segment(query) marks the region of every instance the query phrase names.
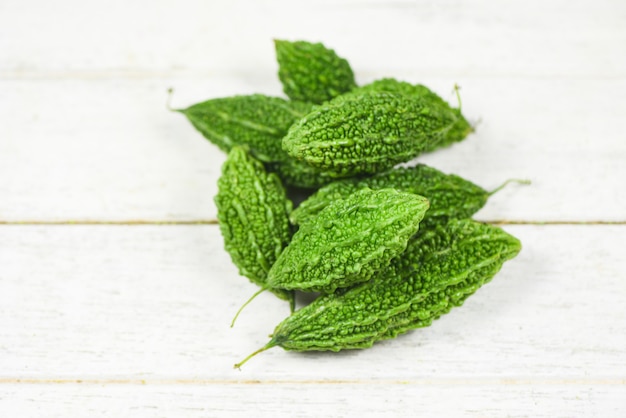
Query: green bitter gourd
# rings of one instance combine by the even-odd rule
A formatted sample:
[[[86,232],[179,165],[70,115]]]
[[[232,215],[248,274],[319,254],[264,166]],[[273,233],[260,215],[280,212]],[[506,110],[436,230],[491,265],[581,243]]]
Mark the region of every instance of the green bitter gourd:
[[[419,225],[429,205],[428,200],[422,196],[385,189],[378,190],[362,189],[346,198],[328,205],[315,219],[302,226],[294,235],[290,243],[275,262],[268,274],[267,285],[271,287],[292,290],[331,292],[338,288],[343,288],[368,280],[388,265],[391,260],[405,250],[409,239],[418,231]]]
[[[315,108],[292,126],[283,140],[283,148],[289,155],[325,172],[336,178],[348,177],[360,174],[372,174],[385,171],[399,163],[409,161],[421,153],[438,145],[459,120],[459,116],[452,109],[428,97],[412,97],[389,93],[365,93],[358,95],[349,95],[343,96]]]
[[[254,157],[264,162],[271,162],[282,161],[287,157],[281,146],[281,142],[291,125],[312,110],[312,104],[294,101],[290,101],[277,97],[273,97],[260,94],[252,94],[213,99],[198,103],[184,109],[175,109],[180,113],[184,114],[196,129],[207,139],[225,152],[229,152],[236,145],[246,145]]]
[[[241,274],[257,285],[267,288],[266,281],[268,272],[291,239],[291,233],[288,217],[292,204],[286,197],[284,188],[276,174],[266,172],[261,162],[250,156],[244,147],[235,146],[231,150],[222,167],[222,173],[218,181],[218,192],[215,198],[218,222],[224,241],[225,248]],[[277,289],[269,289],[279,297],[289,301],[293,308],[294,303],[293,292]]]
[[[258,94],[252,94],[213,99],[196,104],[184,109],[175,110],[184,114],[196,129],[207,139],[225,152],[229,152],[234,146],[247,146],[251,154],[264,163],[269,171],[276,172],[285,184],[306,188],[317,188],[329,183],[333,178],[301,161],[293,159],[282,148],[282,140],[291,125],[313,109],[313,104],[294,101]]]
[[[334,50],[326,48],[323,44],[300,41],[291,42],[284,40],[275,40],[276,55],[279,66],[279,78],[283,85],[283,89],[286,95],[293,100],[309,102],[320,104],[352,89],[356,86],[353,72],[348,62],[336,54]]]
[[[442,98],[427,87],[421,84],[413,84],[391,78],[383,78],[372,82],[354,89],[346,94],[359,94],[367,92],[385,92],[398,94],[415,97],[426,97],[441,104],[443,106],[450,108],[453,112],[457,114],[458,118],[452,127],[441,141],[430,149],[425,149],[425,151],[430,151],[462,140],[475,129],[473,128],[461,113],[460,102],[459,98],[459,108],[453,108]],[[458,86],[457,88],[457,96],[458,94]]]
[[[238,367],[255,354],[276,346],[295,351],[337,351],[345,349],[366,348],[381,340],[395,337],[412,329],[430,325],[433,320],[448,312],[452,307],[460,306],[466,298],[491,279],[501,268],[504,262],[515,257],[521,249],[520,241],[497,227],[466,219],[451,221],[444,226],[439,226],[419,233],[410,241],[406,252],[392,261],[388,269],[370,281],[356,286],[346,291],[321,296],[309,305],[297,311],[278,325],[268,343],[235,366]]]
[[[430,207],[421,224],[433,222],[444,222],[450,218],[464,218],[469,217],[483,207],[489,196],[489,192],[471,182],[453,174],[446,174],[434,168],[421,164],[408,168],[401,167],[366,178],[353,178],[336,181],[321,188],[290,213],[290,221],[294,224],[303,224],[313,218],[330,203],[345,198],[354,192],[364,188],[370,188],[375,190],[385,188],[393,188],[399,191],[413,193],[424,196],[430,201]]]

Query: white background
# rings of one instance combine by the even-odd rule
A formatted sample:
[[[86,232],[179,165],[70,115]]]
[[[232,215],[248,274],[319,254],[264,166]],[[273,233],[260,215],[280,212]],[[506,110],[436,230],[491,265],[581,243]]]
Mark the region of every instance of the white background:
[[[107,2],[4,0],[0,2],[0,416],[36,417],[113,416],[120,417],[315,416],[623,417],[626,413],[626,145],[626,3],[619,0],[568,1],[406,0],[289,1],[111,0]],[[233,330],[228,325],[238,306],[257,289],[238,274],[224,250],[212,203],[223,154],[201,137],[181,115],[166,110],[167,88],[175,88],[172,105],[180,108],[209,98],[254,93],[282,95],[273,50],[273,39],[321,41],[350,61],[359,84],[387,76],[427,85],[455,104],[453,85],[460,84],[464,112],[478,130],[464,142],[420,158],[422,162],[467,178],[490,190],[509,178],[530,178],[532,186],[512,185],[492,197],[476,219],[498,223],[521,240],[525,249],[489,285],[434,325],[365,350],[336,353],[292,353],[276,348],[259,355],[238,371],[231,365],[266,342],[266,337],[288,312],[286,304],[265,293],[246,309]]]

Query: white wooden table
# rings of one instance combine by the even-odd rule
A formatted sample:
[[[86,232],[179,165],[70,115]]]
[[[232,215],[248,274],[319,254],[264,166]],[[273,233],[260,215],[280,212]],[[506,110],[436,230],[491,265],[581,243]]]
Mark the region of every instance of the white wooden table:
[[[0,417],[106,417],[317,416],[622,417],[626,415],[626,6],[623,0],[417,1],[294,1],[111,0],[106,2],[4,0],[0,1]],[[212,203],[223,155],[191,128],[181,115],[166,111],[167,89],[174,86],[173,105],[181,107],[209,98],[257,92],[281,96],[272,38],[321,40],[351,61],[359,84],[387,76],[426,84],[453,102],[452,85],[461,84],[464,114],[479,123],[477,132],[464,142],[419,159],[446,172],[459,174],[489,189],[509,178],[531,178],[532,186],[511,186],[494,196],[476,219],[497,222],[522,241],[524,251],[463,306],[426,328],[362,351],[302,354],[273,349],[254,358],[239,372],[232,364],[266,342],[266,336],[287,313],[287,306],[269,294],[260,295],[230,330],[230,317],[256,288],[238,275],[223,247]]]

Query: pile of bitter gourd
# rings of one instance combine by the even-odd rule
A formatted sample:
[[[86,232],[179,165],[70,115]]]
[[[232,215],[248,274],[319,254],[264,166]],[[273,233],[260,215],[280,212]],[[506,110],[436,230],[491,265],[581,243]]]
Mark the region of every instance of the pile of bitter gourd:
[[[520,241],[498,227],[470,220],[492,193],[456,175],[446,174],[422,164],[406,167],[396,167],[422,154],[464,139],[473,129],[458,108],[454,108],[426,87],[386,78],[358,87],[348,62],[320,43],[275,41],[280,79],[288,99],[257,94],[213,99],[180,110],[203,136],[229,154],[223,166],[215,202],[225,247],[242,276],[290,303],[292,314],[276,327],[268,343],[235,367],[257,353],[275,346],[294,351],[368,348],[376,341],[392,338],[411,329],[423,327],[460,304],[497,273],[504,262],[516,256],[521,248]],[[295,311],[294,291],[319,292],[319,296],[311,303]],[[292,187],[311,189],[312,194],[295,208],[286,191]]]

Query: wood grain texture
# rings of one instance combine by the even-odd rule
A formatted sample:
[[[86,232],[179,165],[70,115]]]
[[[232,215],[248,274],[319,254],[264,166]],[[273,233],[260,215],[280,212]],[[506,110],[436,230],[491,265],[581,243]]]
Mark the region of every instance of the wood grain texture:
[[[78,0],[66,0],[53,4],[32,0],[3,0],[0,16],[0,70],[4,77],[65,77],[69,75],[109,77],[117,75],[134,76],[179,72],[211,76],[241,71],[255,73],[275,68],[271,38],[319,40],[333,46],[360,70],[391,73],[407,70],[430,76],[486,75],[491,76],[613,78],[626,76],[626,62],[620,53],[626,40],[623,23],[626,18],[626,6],[619,0],[570,1],[554,0],[506,1],[506,7],[495,7],[490,0],[402,0],[390,2],[383,0],[317,0],[304,3],[285,0],[210,2],[199,0],[166,1],[112,0],[98,7]]]
[[[230,320],[241,303],[257,289],[238,274],[223,249],[217,226],[158,226],[116,227],[86,226],[62,227],[13,226],[0,228],[2,279],[0,283],[0,378],[120,379],[297,380],[360,380],[382,379],[398,381],[426,378],[601,378],[626,379],[625,346],[626,315],[621,306],[626,294],[622,276],[626,263],[620,242],[625,226],[510,226],[505,228],[523,242],[523,253],[505,265],[497,277],[462,306],[429,327],[376,345],[373,349],[338,353],[289,353],[276,348],[258,356],[239,373],[231,365],[266,342],[266,337],[288,313],[287,303],[265,293],[244,311],[235,329],[229,328]]]
[[[183,413],[187,416],[242,415],[255,408],[283,416],[312,416],[325,409],[333,416],[347,416],[350,411],[379,416],[411,416],[415,411],[470,416],[555,416],[616,416],[625,408],[626,380],[625,354],[626,317],[621,306],[626,294],[622,276],[626,263],[619,244],[625,226],[508,226],[507,230],[521,239],[525,247],[517,259],[507,263],[494,280],[461,306],[429,327],[380,344],[368,350],[333,353],[291,353],[276,349],[263,353],[237,372],[231,364],[264,342],[264,337],[287,313],[287,304],[268,294],[261,295],[241,317],[234,330],[227,326],[238,305],[256,288],[235,272],[221,246],[218,227],[212,226],[9,226],[0,228],[2,274],[0,278],[0,410],[24,412],[27,417],[47,410],[46,416],[72,416],[84,414],[163,416]]]
[[[262,383],[218,385],[118,385],[4,385],[0,387],[0,410],[20,411],[22,416],[66,417],[71,416],[162,417],[249,417],[252,413],[256,416],[294,417],[319,417],[322,411],[325,416],[338,417],[369,416],[395,418],[444,416],[449,417],[493,418],[510,417],[566,418],[585,416],[620,417],[624,410],[626,392],[623,386],[608,384],[579,383],[567,384],[561,383],[471,382],[427,381],[418,383],[402,383],[396,384],[369,382],[353,384],[306,384],[290,382],[282,384],[266,384]]]
[[[0,103],[7,117],[0,120],[3,136],[0,146],[0,220],[21,221],[54,220],[154,220],[174,221],[215,218],[216,211],[213,200],[224,154],[200,135],[182,115],[166,110],[167,87],[176,87],[173,106],[183,107],[208,98],[255,92],[280,95],[280,88],[273,74],[268,74],[261,80],[249,80],[245,78],[128,80],[5,81]],[[416,77],[409,81],[426,83],[451,102],[457,101],[451,90],[455,81],[461,84],[464,113],[477,125],[476,132],[461,143],[417,159],[444,171],[461,175],[488,189],[494,188],[509,178],[525,178],[533,181],[530,187],[511,186],[495,195],[478,217],[487,220],[502,219],[528,221],[626,221],[626,195],[610,187],[598,187],[598,179],[626,179],[626,144],[618,127],[625,111],[626,81],[492,79],[488,78],[428,79]]]

